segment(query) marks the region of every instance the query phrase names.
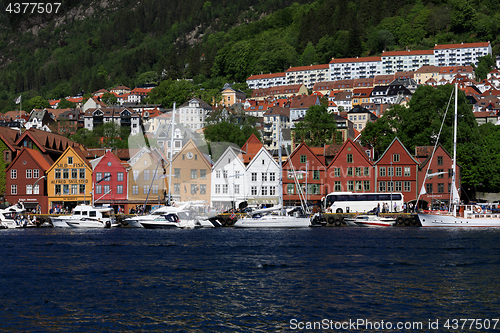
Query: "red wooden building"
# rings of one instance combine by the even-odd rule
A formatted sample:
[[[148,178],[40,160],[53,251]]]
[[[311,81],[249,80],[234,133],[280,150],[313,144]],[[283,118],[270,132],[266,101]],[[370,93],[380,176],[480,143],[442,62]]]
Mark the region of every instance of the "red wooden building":
[[[419,190],[418,186],[419,162],[408,151],[397,137],[396,137],[379,159],[375,164],[375,180],[377,188],[376,192],[384,193],[399,192],[403,194],[405,202],[416,201]]]
[[[23,148],[5,171],[6,173],[6,201],[12,204],[22,201],[25,207],[29,211],[33,211],[39,207],[42,214],[48,214],[48,199],[46,191],[46,183],[45,172],[52,166],[39,151],[28,148]]]
[[[422,184],[425,180],[425,194],[421,195],[420,200],[425,201],[424,205],[431,205],[435,208],[448,207],[451,195],[452,173],[452,166],[453,160],[451,155],[440,145],[438,145],[431,162],[432,152],[434,148],[433,146],[416,147],[416,156],[421,162],[419,170],[418,183],[419,193],[422,188]],[[457,175],[456,182],[460,194],[460,167],[457,165]],[[427,170],[429,175],[430,174],[440,173],[427,179],[425,179]]]
[[[376,192],[374,169],[372,162],[366,153],[364,148],[350,139],[347,139],[342,146],[330,164],[327,169],[327,193],[344,191],[355,192]]]
[[[285,205],[295,206],[300,204],[300,199],[299,195],[300,191],[298,185],[302,189],[302,192],[308,203],[319,203],[322,197],[326,194],[325,190],[326,178],[326,167],[324,161],[324,156],[318,156],[305,143],[301,143],[292,153],[288,159],[284,162],[282,167],[283,171],[283,200]],[[297,179],[298,187],[295,182],[294,171]],[[307,183],[307,192],[306,190]]]
[[[127,197],[128,189],[127,185],[128,181],[128,177],[127,170],[118,158],[109,150],[104,156],[91,162],[93,169],[92,179],[93,185],[93,193],[94,203],[97,205],[110,205],[114,207],[116,212],[122,207],[124,212],[129,212]]]

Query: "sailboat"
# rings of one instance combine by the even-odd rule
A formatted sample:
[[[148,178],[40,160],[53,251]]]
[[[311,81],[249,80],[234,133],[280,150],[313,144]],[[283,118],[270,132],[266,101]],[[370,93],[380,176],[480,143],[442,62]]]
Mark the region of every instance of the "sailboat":
[[[290,216],[284,212],[283,205],[282,161],[282,155],[281,132],[279,135],[279,191],[278,189],[279,197],[279,203],[277,206],[255,210],[250,213],[246,216],[239,219],[233,226],[237,228],[306,228],[310,226],[310,217]]]
[[[455,104],[454,127],[454,144],[452,170],[453,170],[452,180],[451,203],[450,211],[445,213],[429,213],[419,212],[417,213],[422,226],[425,227],[447,227],[451,228],[464,227],[500,227],[500,214],[494,213],[488,209],[483,209],[480,205],[465,204],[459,204],[460,199],[456,185],[456,164],[457,132],[458,106],[458,85],[455,83]],[[425,182],[423,183],[421,194],[424,190]],[[433,175],[427,175],[428,177]]]

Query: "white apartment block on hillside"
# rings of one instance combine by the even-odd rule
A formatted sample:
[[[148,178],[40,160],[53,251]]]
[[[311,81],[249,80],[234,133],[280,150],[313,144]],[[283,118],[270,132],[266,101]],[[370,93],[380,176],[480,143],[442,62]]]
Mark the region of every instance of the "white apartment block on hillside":
[[[382,63],[382,75],[393,74],[396,72],[411,71],[416,71],[421,67],[427,65],[434,65],[434,50],[420,50],[416,51],[401,51],[383,52],[381,59]]]
[[[490,42],[481,42],[477,43],[468,43],[441,45],[435,45],[434,50],[435,66],[466,66],[472,64],[477,64],[479,58],[488,55],[492,55],[492,50]]]
[[[329,64],[324,64],[322,65],[315,65],[296,67],[291,67],[285,71],[287,85],[304,84],[308,89],[312,89],[316,82],[328,81],[330,76],[329,73]]]
[[[356,58],[332,59],[329,64],[330,72],[330,81],[339,80],[374,77],[381,74],[382,66],[381,57],[359,57]]]
[[[246,81],[249,88],[253,90],[258,89],[287,85],[286,82],[286,73],[269,73],[271,74],[266,74],[254,75],[250,76]]]

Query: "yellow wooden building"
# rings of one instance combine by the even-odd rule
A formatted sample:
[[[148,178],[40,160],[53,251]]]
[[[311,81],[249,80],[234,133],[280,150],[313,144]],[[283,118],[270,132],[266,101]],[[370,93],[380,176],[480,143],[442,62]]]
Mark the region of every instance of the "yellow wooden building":
[[[46,173],[47,179],[47,185],[48,205],[49,209],[55,210],[56,208],[68,210],[68,212],[78,204],[87,203],[91,203],[92,199],[92,168],[90,164],[86,159],[83,154],[82,148],[68,146],[64,152],[48,170]]]

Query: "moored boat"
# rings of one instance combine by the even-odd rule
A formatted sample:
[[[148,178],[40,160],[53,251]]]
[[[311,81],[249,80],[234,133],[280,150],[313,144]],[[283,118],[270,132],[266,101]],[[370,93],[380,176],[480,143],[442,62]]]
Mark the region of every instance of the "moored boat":
[[[388,227],[396,225],[396,218],[382,217],[375,215],[370,215],[364,214],[366,215],[359,215],[352,218],[345,218],[344,220],[348,226],[371,227]]]
[[[73,210],[72,214],[63,216],[51,217],[51,222],[54,227],[66,228],[70,227],[75,228],[110,228],[113,223],[115,223],[114,210],[110,207],[97,207],[83,204],[81,205],[77,205]]]

